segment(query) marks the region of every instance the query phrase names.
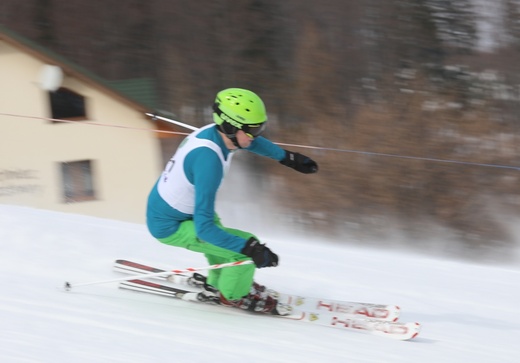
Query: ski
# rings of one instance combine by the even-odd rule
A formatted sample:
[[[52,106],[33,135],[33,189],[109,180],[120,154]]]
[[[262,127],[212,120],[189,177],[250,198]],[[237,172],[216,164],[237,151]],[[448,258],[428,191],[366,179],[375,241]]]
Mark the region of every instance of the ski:
[[[294,295],[276,292],[271,292],[280,303],[292,306],[298,310],[313,311],[319,313],[331,313],[355,315],[362,316],[368,318],[394,322],[398,320],[400,314],[400,310],[399,306],[393,305],[334,300]],[[114,270],[120,272],[130,274],[139,274],[167,272],[166,270],[161,269],[131,261],[119,259],[114,262]],[[173,274],[153,278],[181,285],[194,287],[203,285],[198,278],[202,275],[197,274],[191,275]]]
[[[419,323],[390,322],[378,319],[372,319],[359,316],[328,311],[310,311],[293,308],[289,315],[278,315],[264,314],[267,316],[276,318],[307,322],[316,325],[330,327],[342,330],[348,330],[362,332],[373,335],[385,337],[400,340],[409,340],[415,338],[419,333],[421,327]],[[197,298],[198,291],[187,290],[181,289],[164,284],[145,280],[136,279],[119,283],[119,288],[164,296],[187,301],[191,301],[201,303]]]

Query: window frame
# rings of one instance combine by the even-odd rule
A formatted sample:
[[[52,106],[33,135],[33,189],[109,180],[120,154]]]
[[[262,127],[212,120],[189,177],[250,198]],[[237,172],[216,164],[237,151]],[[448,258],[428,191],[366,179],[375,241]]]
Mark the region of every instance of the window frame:
[[[49,108],[52,120],[60,120],[83,121],[88,120],[87,111],[87,99],[82,95],[66,87],[61,87],[55,91],[49,91],[48,94]],[[54,123],[59,123],[59,121],[51,121]]]
[[[61,175],[61,193],[62,201],[68,204],[81,202],[98,200],[95,183],[94,161],[86,159],[82,160],[67,161],[59,163],[59,167]]]

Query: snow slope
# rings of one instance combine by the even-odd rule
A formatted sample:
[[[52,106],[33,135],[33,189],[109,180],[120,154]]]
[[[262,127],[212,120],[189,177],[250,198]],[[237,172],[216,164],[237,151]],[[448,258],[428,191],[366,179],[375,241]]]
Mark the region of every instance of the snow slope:
[[[273,288],[289,292],[313,295],[340,299],[399,304],[403,309],[402,320],[422,322],[424,331],[413,341],[403,342],[357,333],[249,314],[233,309],[190,303],[118,289],[115,283],[78,287],[69,293],[61,289],[65,280],[75,283],[108,279],[122,276],[111,271],[111,263],[117,258],[131,259],[168,268],[198,267],[207,265],[201,255],[162,245],[149,236],[144,226],[88,217],[43,211],[29,208],[0,205],[0,361],[4,363],[63,362],[87,363],[108,362],[142,363],[155,362],[328,362],[514,363],[520,362],[520,269],[516,267],[496,267],[464,263],[334,245],[325,241],[267,240],[268,244],[281,256],[281,265],[276,268],[258,270],[256,280]]]

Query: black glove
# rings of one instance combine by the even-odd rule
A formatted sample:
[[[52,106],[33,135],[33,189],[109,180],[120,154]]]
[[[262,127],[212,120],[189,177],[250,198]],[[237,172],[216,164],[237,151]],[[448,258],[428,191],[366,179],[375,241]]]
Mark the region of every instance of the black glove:
[[[271,267],[276,267],[279,261],[278,256],[263,244],[255,238],[249,238],[244,247],[241,251],[241,253],[252,258],[254,263],[258,268]]]
[[[306,174],[315,173],[318,171],[318,166],[316,162],[308,157],[304,155],[286,150],[285,149],[286,154],[285,158],[279,162],[284,165]]]

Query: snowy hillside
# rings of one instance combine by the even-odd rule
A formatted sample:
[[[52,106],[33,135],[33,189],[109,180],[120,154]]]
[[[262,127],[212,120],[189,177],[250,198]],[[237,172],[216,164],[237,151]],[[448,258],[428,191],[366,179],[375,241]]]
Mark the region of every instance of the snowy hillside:
[[[322,241],[298,241],[279,238],[266,241],[282,258],[279,268],[257,270],[256,280],[268,286],[282,291],[341,299],[397,304],[403,308],[402,320],[422,322],[424,330],[414,341],[405,342],[245,313],[236,310],[185,302],[118,289],[116,283],[79,287],[68,293],[61,289],[65,280],[77,283],[121,277],[110,269],[116,258],[126,258],[167,268],[197,267],[207,265],[201,255],[162,245],[150,237],[144,226],[80,216],[48,212],[26,208],[0,205],[0,328],[0,361],[4,363],[24,362],[127,363],[184,362],[323,362],[504,363],[520,363],[520,267],[494,267],[431,259],[416,255],[396,254],[338,246]]]

